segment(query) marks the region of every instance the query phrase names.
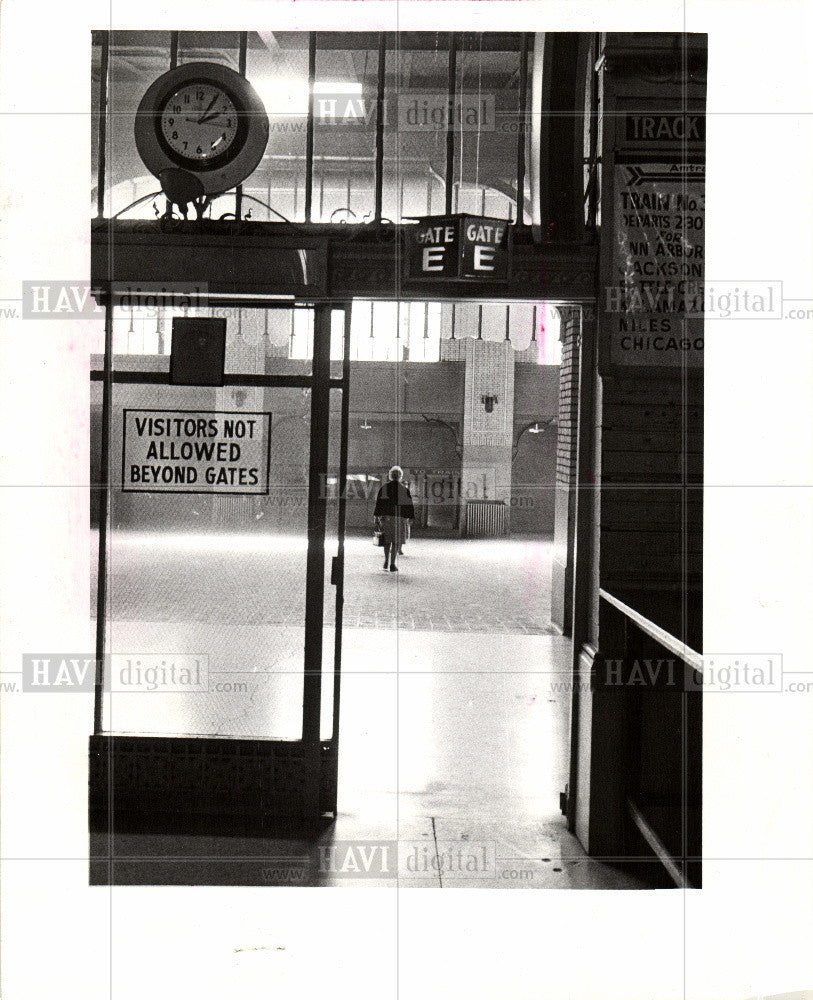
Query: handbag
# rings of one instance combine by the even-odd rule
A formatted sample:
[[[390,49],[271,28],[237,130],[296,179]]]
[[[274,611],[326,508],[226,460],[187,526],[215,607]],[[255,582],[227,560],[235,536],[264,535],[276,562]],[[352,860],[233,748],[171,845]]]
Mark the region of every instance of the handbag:
[[[383,547],[383,532],[377,529],[373,531],[374,544],[379,547]]]

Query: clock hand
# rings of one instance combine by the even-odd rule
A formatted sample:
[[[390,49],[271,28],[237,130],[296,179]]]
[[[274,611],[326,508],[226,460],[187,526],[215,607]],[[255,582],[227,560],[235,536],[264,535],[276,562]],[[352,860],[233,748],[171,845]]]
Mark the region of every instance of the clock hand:
[[[202,123],[216,102],[219,95],[216,93],[203,113],[202,118],[198,119],[198,123]]]
[[[223,112],[214,112],[216,113],[198,119],[198,124],[209,123],[223,114]]]

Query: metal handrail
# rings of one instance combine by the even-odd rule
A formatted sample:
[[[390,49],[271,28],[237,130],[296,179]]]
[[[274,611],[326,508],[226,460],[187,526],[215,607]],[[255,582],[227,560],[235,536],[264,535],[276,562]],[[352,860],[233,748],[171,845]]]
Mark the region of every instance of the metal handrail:
[[[637,625],[642,631],[699,673],[703,674],[703,656],[698,653],[649,620],[629,606],[603,589],[599,589],[599,595]]]
[[[678,888],[693,888],[678,867],[674,860],[654,830],[647,821],[633,800],[628,797],[627,804],[630,815],[635,825],[659,861],[663,866]]]

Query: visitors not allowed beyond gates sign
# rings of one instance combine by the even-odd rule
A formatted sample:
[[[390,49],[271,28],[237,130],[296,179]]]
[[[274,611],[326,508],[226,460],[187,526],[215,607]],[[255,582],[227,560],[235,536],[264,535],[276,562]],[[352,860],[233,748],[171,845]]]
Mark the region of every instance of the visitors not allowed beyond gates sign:
[[[610,332],[609,362],[615,365],[692,366],[703,365],[705,173],[704,164],[656,162],[617,164],[615,171],[615,242],[612,261],[612,280],[606,291],[605,313]]]
[[[271,414],[266,412],[221,412],[174,410],[123,409],[122,492],[268,494],[269,481]]]
[[[433,216],[417,219],[417,225],[409,227],[407,238],[407,250],[405,255],[406,277],[413,280],[434,281],[456,281],[461,280],[506,281],[510,274],[511,226],[508,220],[462,214],[443,216]]]

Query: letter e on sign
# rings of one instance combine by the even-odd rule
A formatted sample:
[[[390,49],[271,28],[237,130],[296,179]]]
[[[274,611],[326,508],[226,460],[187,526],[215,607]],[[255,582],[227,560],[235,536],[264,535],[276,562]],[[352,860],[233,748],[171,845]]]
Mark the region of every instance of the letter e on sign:
[[[442,272],[444,269],[443,261],[445,253],[445,247],[424,247],[422,257],[422,270],[425,272]]]
[[[495,253],[493,248],[476,244],[474,247],[474,271],[494,272],[494,266],[493,261]]]

